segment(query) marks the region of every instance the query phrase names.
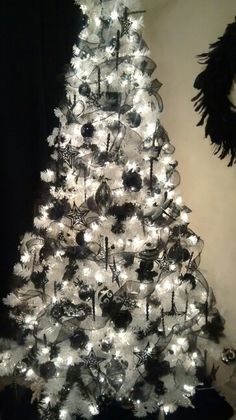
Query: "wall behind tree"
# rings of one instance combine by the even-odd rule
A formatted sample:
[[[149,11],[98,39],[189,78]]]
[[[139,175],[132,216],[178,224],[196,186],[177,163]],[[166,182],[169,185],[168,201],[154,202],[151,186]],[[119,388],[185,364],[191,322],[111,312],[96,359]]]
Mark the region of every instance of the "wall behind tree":
[[[194,80],[202,68],[197,62],[197,55],[208,50],[209,44],[217,40],[223,33],[228,23],[233,22],[236,13],[235,0],[143,0],[143,6],[146,10],[144,36],[151,50],[151,55],[157,64],[157,77],[164,84],[160,92],[163,99],[165,108],[161,119],[162,123],[169,133],[170,138],[176,149],[175,157],[179,162],[179,171],[182,177],[180,188],[184,201],[193,211],[190,217],[190,227],[203,238],[205,245],[202,257],[201,268],[215,294],[218,308],[227,321],[226,332],[233,345],[236,345],[235,325],[236,321],[236,272],[235,268],[236,260],[236,166],[228,168],[226,160],[221,161],[213,155],[213,150],[209,140],[204,139],[204,129],[196,127],[199,117],[194,111],[191,99],[197,92],[193,87]]]

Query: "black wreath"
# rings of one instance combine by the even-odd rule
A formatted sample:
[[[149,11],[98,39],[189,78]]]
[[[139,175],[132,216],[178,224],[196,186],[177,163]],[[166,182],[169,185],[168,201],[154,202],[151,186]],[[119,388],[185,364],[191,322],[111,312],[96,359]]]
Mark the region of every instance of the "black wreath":
[[[197,77],[194,83],[194,87],[200,91],[192,100],[196,111],[200,113],[201,119],[197,125],[198,126],[205,124],[205,137],[209,136],[213,145],[215,146],[214,154],[219,154],[220,160],[229,155],[230,159],[228,166],[232,166],[236,161],[236,107],[230,101],[228,97],[229,96],[236,73],[236,16],[235,22],[228,25],[223,36],[219,38],[216,42],[210,45],[210,49],[208,53],[204,53],[198,56],[200,58],[199,63],[208,65]]]

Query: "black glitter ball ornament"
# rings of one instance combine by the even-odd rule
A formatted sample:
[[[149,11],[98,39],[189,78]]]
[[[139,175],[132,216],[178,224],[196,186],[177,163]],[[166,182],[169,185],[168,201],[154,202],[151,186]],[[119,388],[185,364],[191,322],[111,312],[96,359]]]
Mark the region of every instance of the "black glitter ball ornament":
[[[92,138],[94,134],[95,130],[95,128],[92,123],[88,123],[84,124],[81,128],[81,133],[84,138]]]
[[[55,304],[51,310],[51,315],[54,319],[58,320],[59,319],[64,315],[63,306],[60,304],[56,304],[56,306]]]
[[[83,330],[77,330],[71,338],[70,336],[70,344],[73,349],[78,350],[76,349],[81,349],[85,348],[85,347],[89,340],[89,338],[85,333]]]
[[[91,89],[88,83],[85,82],[83,83],[79,86],[79,93],[83,96],[89,97],[88,96],[90,95],[91,91]]]
[[[131,128],[136,128],[140,126],[141,122],[141,118],[140,114],[134,111],[135,112],[131,112],[127,114],[127,121]]]
[[[122,310],[113,315],[112,320],[115,326],[115,328],[119,329],[123,329],[126,330],[128,326],[132,321],[132,317],[131,313],[127,310]]]
[[[93,289],[89,286],[88,285],[85,285],[81,286],[81,287],[79,291],[79,298],[84,301],[88,301],[92,298],[94,293]]]
[[[129,190],[135,192],[139,192],[142,187],[142,179],[139,173],[136,171],[129,170],[128,172],[124,172],[122,176],[123,180],[123,183],[125,190]]]
[[[40,365],[40,376],[47,380],[51,378],[55,375],[56,371],[56,369],[55,364],[51,361],[49,361]]]
[[[179,242],[178,242],[172,246],[169,250],[168,255],[168,259],[169,259],[177,263],[180,263],[189,260],[190,256],[190,255],[189,251],[181,246]]]

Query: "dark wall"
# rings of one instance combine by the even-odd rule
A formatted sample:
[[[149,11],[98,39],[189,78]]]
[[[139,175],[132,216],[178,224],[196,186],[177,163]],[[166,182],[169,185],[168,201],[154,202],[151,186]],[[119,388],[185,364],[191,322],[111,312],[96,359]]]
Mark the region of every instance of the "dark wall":
[[[63,76],[65,65],[69,63],[72,53],[72,48],[80,28],[80,9],[71,0],[1,0],[0,5],[0,99],[1,175],[1,265],[0,295],[4,295],[10,287],[9,281],[13,266],[17,259],[17,248],[20,235],[31,229],[33,216],[33,204],[36,200],[39,189],[39,172],[45,167],[49,153],[47,146],[46,139],[58,121],[54,116],[54,109],[58,104],[64,93],[64,80]]]

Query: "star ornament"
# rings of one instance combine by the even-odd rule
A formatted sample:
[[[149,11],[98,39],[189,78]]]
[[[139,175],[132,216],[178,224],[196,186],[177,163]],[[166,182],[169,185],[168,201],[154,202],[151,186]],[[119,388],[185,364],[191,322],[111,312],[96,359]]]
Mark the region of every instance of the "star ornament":
[[[89,352],[88,356],[81,356],[82,359],[84,363],[87,367],[97,369],[99,368],[99,364],[103,362],[107,358],[97,357],[93,349],[91,349],[90,354]]]
[[[58,150],[59,156],[60,159],[64,161],[67,165],[71,167],[73,166],[73,162],[74,158],[78,153],[78,151],[70,146],[71,145],[67,145],[65,148],[61,148]]]
[[[137,368],[144,364],[151,356],[152,354],[151,348],[149,342],[148,342],[146,346],[143,350],[138,352],[134,352],[134,354],[137,358],[138,356],[138,361],[136,366]]]
[[[70,213],[67,214],[67,216],[71,221],[72,227],[78,225],[82,225],[86,226],[86,217],[89,212],[89,209],[81,209],[75,206],[74,206]]]

